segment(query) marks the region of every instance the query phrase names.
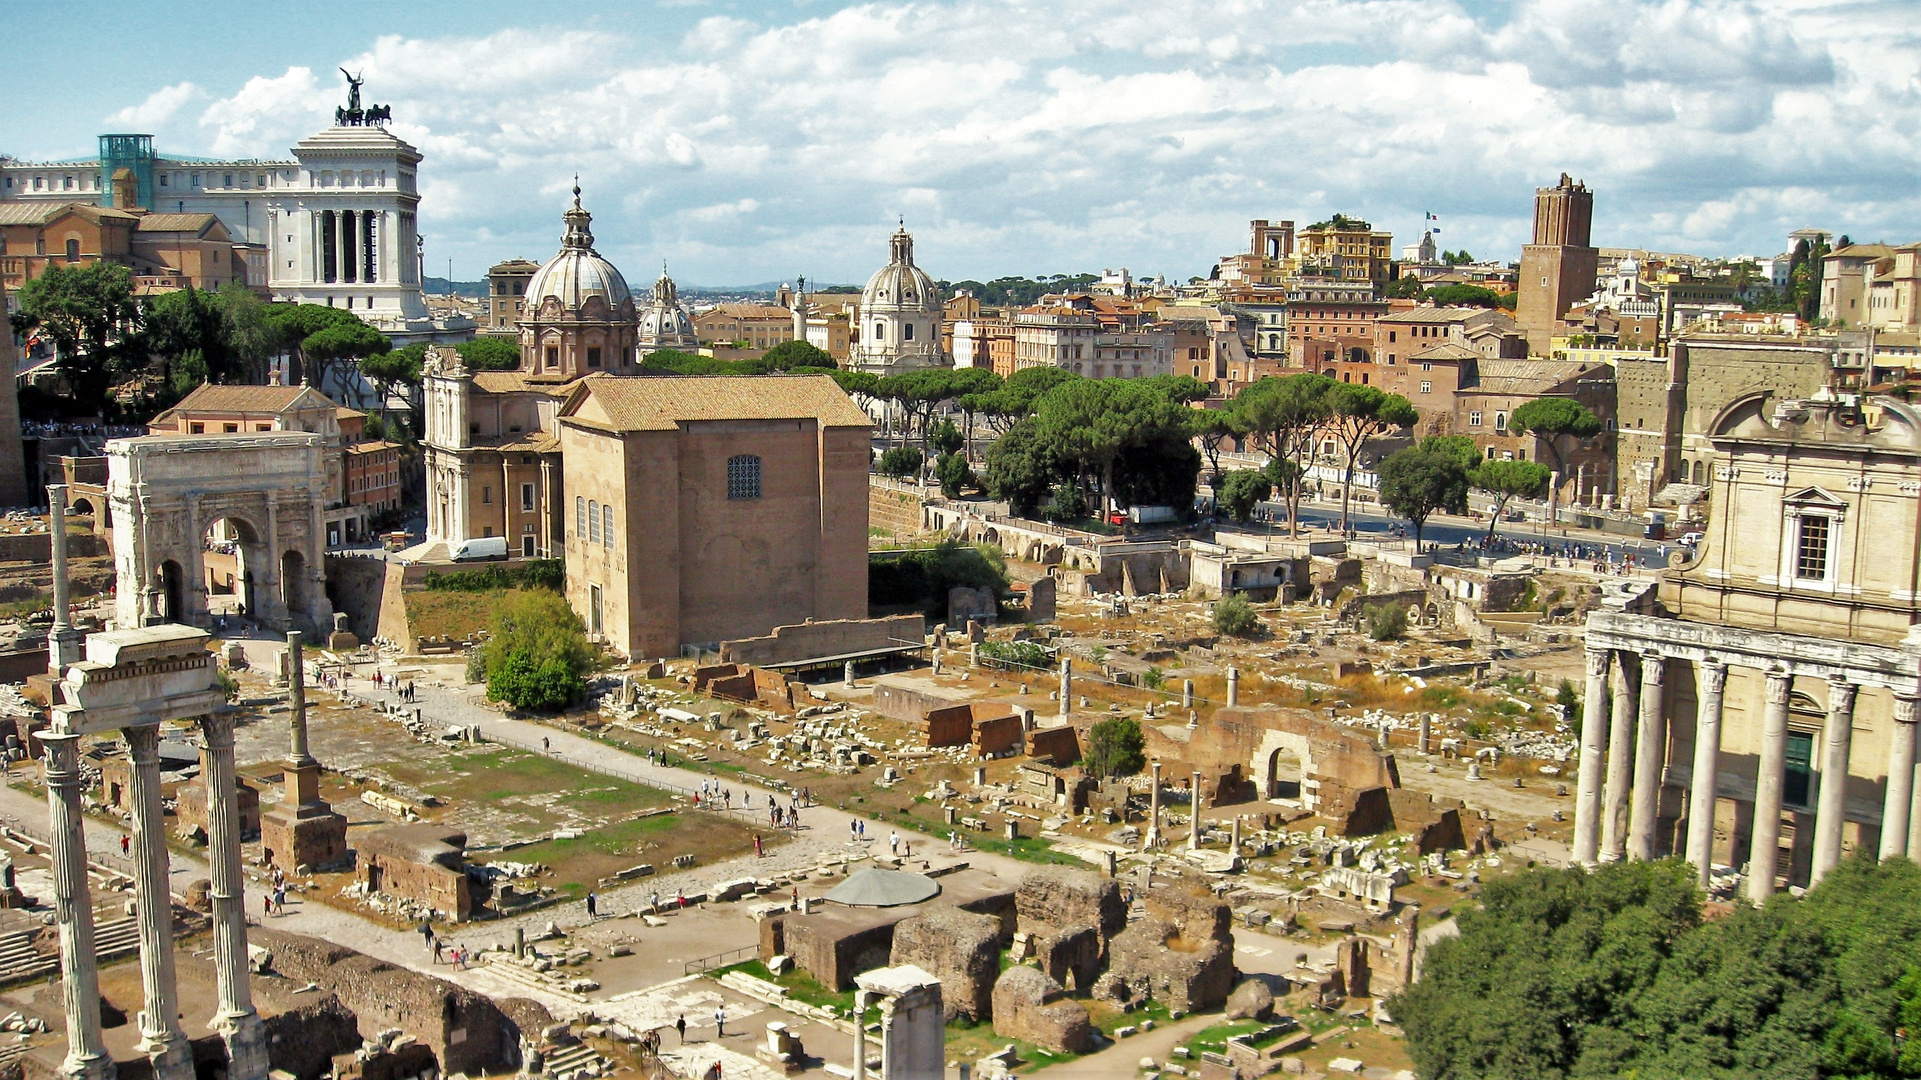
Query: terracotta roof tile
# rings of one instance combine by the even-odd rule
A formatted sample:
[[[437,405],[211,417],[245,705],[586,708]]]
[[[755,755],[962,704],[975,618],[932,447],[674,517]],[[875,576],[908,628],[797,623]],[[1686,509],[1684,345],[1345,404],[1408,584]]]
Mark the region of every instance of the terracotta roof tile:
[[[715,376],[676,377],[596,375],[582,381],[583,394],[565,410],[569,419],[592,398],[617,430],[671,430],[684,421],[816,418],[826,427],[870,427],[871,419],[848,398],[831,377],[823,375]]]

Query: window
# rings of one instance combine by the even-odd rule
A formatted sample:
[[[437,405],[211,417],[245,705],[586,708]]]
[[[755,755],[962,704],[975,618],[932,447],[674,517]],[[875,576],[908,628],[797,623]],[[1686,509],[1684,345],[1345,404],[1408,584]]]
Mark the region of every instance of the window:
[[[587,363],[589,368],[597,369],[601,367],[602,355],[602,349],[597,346],[590,346],[587,350]]]
[[[189,434],[205,434],[205,424],[202,422],[192,422],[189,426]]]
[[[586,503],[583,496],[576,496],[576,536],[583,539],[587,533]]]
[[[1505,434],[1507,430],[1507,418],[1505,412],[1497,412],[1495,415],[1495,429],[1497,433]]]
[[[80,249],[80,243],[78,239],[70,238],[66,241],[65,248],[65,255],[67,263],[74,263],[79,261],[81,252]]]
[[[535,486],[531,483],[522,483],[520,487],[521,507],[522,511],[530,511],[535,509]]]
[[[914,324],[910,322],[903,325],[903,341],[910,342],[914,340]]]
[[[241,426],[237,423],[223,423],[223,433],[238,433]]]
[[[1474,427],[1479,427],[1482,423],[1482,413],[1479,411],[1470,411],[1468,421],[1469,426]]]
[[[1420,384],[1420,393],[1424,394],[1428,394],[1432,392],[1432,385],[1431,381],[1422,381]]]
[[[1431,362],[1423,362],[1421,365],[1421,370],[1425,372],[1433,370]]]
[[[1812,806],[1814,772],[1812,765],[1814,734],[1790,731],[1787,737],[1785,772],[1783,791],[1784,802],[1791,806],[1808,808]]]
[[[729,459],[727,465],[727,497],[732,500],[759,499],[762,492],[762,479],[761,458],[756,455],[737,455]]]
[[[591,633],[597,636],[603,634],[603,608],[602,589],[598,584],[589,584],[590,604],[589,628]]]
[[[599,544],[601,540],[601,530],[600,507],[597,501],[588,501],[588,519],[587,539],[590,544]]]
[[[559,349],[557,345],[547,345],[545,351],[545,366],[550,369],[558,368],[559,364]]]
[[[874,329],[875,341],[885,341],[884,323],[876,322]]]
[[[1833,519],[1823,515],[1803,514],[1797,518],[1798,524],[1796,542],[1794,575],[1797,580],[1826,581],[1829,574],[1829,550]]]
[[[482,501],[482,505],[491,505],[491,486],[483,486]]]
[[[603,507],[602,519],[602,532],[603,546],[610,551],[615,547],[615,531],[614,516],[612,512],[612,505]]]

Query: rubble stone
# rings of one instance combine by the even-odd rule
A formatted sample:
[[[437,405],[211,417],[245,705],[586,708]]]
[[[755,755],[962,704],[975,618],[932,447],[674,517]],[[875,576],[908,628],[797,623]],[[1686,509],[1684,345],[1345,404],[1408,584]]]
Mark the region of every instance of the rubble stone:
[[[1273,995],[1266,985],[1257,979],[1249,979],[1242,982],[1228,997],[1224,1015],[1227,1020],[1249,1019],[1266,1020],[1273,1014]]]
[[[951,908],[941,908],[902,921],[895,926],[889,963],[893,967],[912,965],[935,975],[941,982],[945,1019],[949,1022],[959,1017],[978,1022],[991,1016],[995,982],[999,972],[999,919]]]
[[[1086,1009],[1073,1001],[1063,999],[1060,985],[1041,971],[1027,966],[1015,966],[1002,973],[994,987],[993,996],[994,1031],[999,1036],[1023,1040],[1055,1052],[1078,1053],[1085,1051],[1091,1043],[1092,1026]]]

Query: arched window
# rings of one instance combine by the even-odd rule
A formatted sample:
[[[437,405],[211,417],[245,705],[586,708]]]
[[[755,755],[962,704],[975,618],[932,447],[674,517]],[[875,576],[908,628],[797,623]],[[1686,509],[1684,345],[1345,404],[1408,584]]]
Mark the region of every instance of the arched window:
[[[610,551],[615,547],[615,528],[612,504],[603,507],[602,535],[603,547]]]
[[[601,541],[600,507],[597,501],[588,501],[588,543],[598,545]]]
[[[910,342],[914,340],[914,324],[910,322],[903,325],[903,341]]]
[[[885,323],[877,322],[874,329],[875,339],[877,342],[885,340]]]
[[[729,459],[727,466],[727,495],[730,500],[757,499],[762,496],[762,459],[756,455],[737,455]]]
[[[79,262],[80,257],[80,241],[75,238],[69,238],[66,242],[66,262],[71,263]]]
[[[581,496],[576,496],[576,514],[577,518],[576,529],[576,536],[583,539],[587,536],[587,519],[586,500]]]

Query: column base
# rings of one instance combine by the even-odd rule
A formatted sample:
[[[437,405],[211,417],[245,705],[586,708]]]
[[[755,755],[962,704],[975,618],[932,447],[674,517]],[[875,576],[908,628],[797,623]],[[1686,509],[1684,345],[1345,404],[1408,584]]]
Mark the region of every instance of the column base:
[[[257,1013],[251,1011],[242,1015],[223,1015],[216,1018],[212,1026],[220,1032],[226,1044],[229,1057],[228,1080],[266,1080],[270,1069],[267,1036],[263,1022]],[[246,978],[244,971],[240,977]]]
[[[190,1042],[183,1033],[176,1031],[163,1036],[148,1036],[141,1041],[140,1049],[149,1059],[152,1065],[155,1080],[193,1080],[196,1075]]]
[[[111,1057],[103,1053],[95,1056],[68,1055],[59,1066],[57,1075],[63,1080],[117,1080],[117,1069]]]

